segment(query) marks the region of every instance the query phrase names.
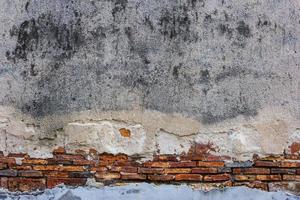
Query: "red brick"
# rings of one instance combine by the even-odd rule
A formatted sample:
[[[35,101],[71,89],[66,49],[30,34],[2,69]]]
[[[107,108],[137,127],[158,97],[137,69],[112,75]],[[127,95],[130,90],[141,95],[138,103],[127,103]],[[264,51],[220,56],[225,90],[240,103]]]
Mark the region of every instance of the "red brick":
[[[126,155],[122,154],[115,155],[109,154],[101,154],[100,156],[99,154],[99,159],[100,161],[109,162],[113,162],[123,160],[128,160],[128,157]]]
[[[153,162],[154,161],[178,161],[177,156],[175,155],[158,155],[154,156]]]
[[[178,181],[201,181],[202,179],[202,175],[196,174],[179,174],[175,175],[175,180]]]
[[[171,168],[172,167],[176,168],[185,167],[196,167],[197,163],[194,161],[182,161],[180,162],[169,162]]]
[[[22,160],[22,164],[27,164],[32,165],[30,164],[35,165],[44,165],[48,164],[47,160],[45,159],[41,159],[31,158],[29,159],[24,159]]]
[[[281,164],[279,162],[265,161],[255,161],[255,166],[260,167],[277,167]]]
[[[32,167],[30,166],[24,165],[26,166],[22,165],[15,165],[17,166],[13,166],[12,169],[21,170],[32,170]]]
[[[60,167],[61,166],[55,165],[35,165],[37,166],[33,166],[33,170],[44,171],[58,171]]]
[[[27,170],[25,171],[20,171],[18,172],[18,176],[25,177],[43,177],[43,173],[40,171],[31,170]]]
[[[134,173],[125,173],[121,172],[121,179],[126,180],[144,180],[146,179],[146,175]]]
[[[192,169],[191,173],[200,174],[211,174],[218,173],[218,168],[192,168]]]
[[[166,168],[170,167],[170,163],[168,162],[148,162],[144,163],[145,168],[146,167],[161,168]]]
[[[204,176],[204,181],[209,182],[214,182],[227,181],[231,179],[231,176],[228,174],[218,174],[214,175],[208,175]]]
[[[27,191],[42,190],[46,188],[46,181],[45,179],[21,178],[9,178],[8,181],[8,186],[9,190],[14,191],[20,191],[24,192]]]
[[[95,166],[96,165],[96,161],[92,160],[74,160],[73,163],[75,165],[84,165]]]
[[[256,178],[256,176],[254,175],[234,175],[234,180],[239,181],[254,181]]]
[[[299,168],[300,166],[300,162],[296,162],[284,161],[283,163],[282,161],[280,167],[289,168]]]
[[[57,154],[59,155],[55,155],[54,158],[54,159],[59,160],[66,160],[70,161],[79,160],[85,160],[84,156],[83,156],[79,154]]]
[[[193,161],[202,161],[206,160],[206,157],[203,155],[182,155],[181,157],[180,155],[180,160]]]
[[[207,162],[199,161],[198,164],[199,167],[224,167],[224,162]]]
[[[6,163],[0,163],[0,169],[6,169],[8,167]]]
[[[16,162],[15,158],[1,157],[0,158],[0,163],[5,163],[9,165],[7,166],[11,166],[16,164]]]
[[[299,168],[296,172],[297,175],[300,175],[300,170]]]
[[[64,171],[77,172],[81,172],[85,170],[83,166],[60,166],[59,169],[59,171]]]
[[[234,168],[233,170],[233,174],[242,174],[240,173],[245,174],[270,174],[270,169],[266,168]]]
[[[100,179],[101,180],[107,180],[120,179],[121,177],[120,173],[97,173],[95,174],[96,180]]]
[[[96,167],[92,167],[90,171],[93,172],[106,172],[107,170],[107,168],[106,167],[102,167],[98,166]]]
[[[61,164],[66,165],[72,165],[73,163],[73,161],[71,160],[58,159],[54,158],[49,158],[48,160],[47,158],[48,165],[57,165]]]
[[[11,157],[18,158],[28,157],[28,154],[24,153],[9,153],[7,157]]]
[[[300,143],[296,142],[295,142],[293,143],[292,143],[291,147],[290,145],[291,154],[299,153],[300,151]]]
[[[286,181],[300,181],[300,175],[283,175],[283,180]]]
[[[57,147],[57,148],[53,150],[53,154],[65,154],[66,152],[64,148],[62,147]]]
[[[175,176],[173,175],[148,175],[148,180],[152,181],[156,181],[160,182],[160,181],[162,182],[167,181],[171,181],[175,179]]]
[[[191,172],[191,168],[167,168],[166,170],[165,168],[165,173],[168,174],[178,174],[189,173]]]
[[[63,184],[73,186],[84,186],[86,184],[86,180],[88,179],[84,178],[53,178],[51,177],[47,179],[47,188],[53,188],[58,185]]]
[[[136,173],[138,172],[138,168],[137,167],[127,166],[113,166],[110,170],[113,172],[123,172],[132,173]]]
[[[263,181],[279,181],[281,180],[281,176],[279,175],[257,175],[256,178],[256,180]]]
[[[69,173],[67,172],[53,171],[43,171],[44,176],[47,177],[52,177],[61,178],[65,178],[69,177]]]
[[[162,168],[138,168],[138,173],[145,174],[162,174],[164,173],[164,169]]]

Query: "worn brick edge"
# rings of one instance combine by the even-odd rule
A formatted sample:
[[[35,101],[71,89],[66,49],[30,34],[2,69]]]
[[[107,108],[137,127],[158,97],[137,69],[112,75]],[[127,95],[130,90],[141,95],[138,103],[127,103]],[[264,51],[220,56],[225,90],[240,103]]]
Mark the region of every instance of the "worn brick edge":
[[[211,154],[207,151],[190,150],[187,154],[177,155],[155,155],[152,161],[139,162],[141,158],[122,154],[115,155],[106,153],[99,154],[96,150],[92,149],[88,152],[77,150],[76,153],[67,153],[64,148],[60,147],[53,151],[53,157],[45,159],[37,158],[33,158],[23,153],[4,155],[0,153],[0,186],[11,191],[26,191],[43,190],[47,188],[52,188],[60,184],[75,186],[83,186],[87,184],[87,180],[90,179],[106,184],[110,184],[122,182],[140,182],[163,183],[205,183],[203,184],[217,183],[227,187],[238,186],[245,186],[269,191],[269,185],[284,182],[300,182],[300,155],[292,154],[272,155],[262,158],[254,155],[253,160],[244,162],[235,161],[231,158],[226,156],[216,156]]]

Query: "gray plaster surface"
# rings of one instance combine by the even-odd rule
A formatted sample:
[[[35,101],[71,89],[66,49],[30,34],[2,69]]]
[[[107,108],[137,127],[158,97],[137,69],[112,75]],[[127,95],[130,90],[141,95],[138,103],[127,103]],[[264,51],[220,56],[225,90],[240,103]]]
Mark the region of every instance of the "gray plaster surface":
[[[0,199],[11,200],[84,200],[130,200],[194,200],[232,200],[236,199],[241,200],[299,200],[300,197],[281,192],[266,192],[258,190],[241,187],[207,191],[195,190],[185,185],[178,186],[170,185],[159,185],[161,186],[143,183],[141,184],[132,184],[125,186],[97,188],[72,188],[60,187],[42,192],[38,192],[30,194],[11,194],[3,192],[0,193]]]
[[[134,108],[155,110],[165,113],[180,113],[198,120],[205,124],[215,123],[242,115],[247,117],[256,116],[260,110],[268,106],[279,107],[299,119],[299,76],[300,50],[299,46],[300,22],[299,0],[248,0],[244,1],[222,0],[94,0],[87,1],[81,0],[0,0],[0,83],[0,104],[17,108],[23,112],[37,118],[55,114],[67,114],[75,111],[94,110],[103,111],[130,110]]]

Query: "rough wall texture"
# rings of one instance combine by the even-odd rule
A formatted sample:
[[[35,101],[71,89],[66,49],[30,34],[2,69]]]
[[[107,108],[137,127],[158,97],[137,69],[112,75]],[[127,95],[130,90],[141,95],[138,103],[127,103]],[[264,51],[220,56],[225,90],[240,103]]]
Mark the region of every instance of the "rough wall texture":
[[[285,151],[294,151],[289,153],[298,153],[300,149],[300,66],[299,44],[300,28],[300,2],[296,0],[251,0],[243,1],[221,0],[95,0],[88,1],[78,0],[30,0],[26,1],[10,0],[0,0],[0,106],[0,150],[10,154],[23,152],[40,157],[50,156],[54,147],[63,146],[70,151],[77,149],[87,150],[93,148],[100,152],[140,155],[145,159],[150,159],[154,153],[169,154],[180,154],[188,151],[193,144],[213,144],[216,155],[226,155],[239,160],[249,160],[254,155],[281,154]]]

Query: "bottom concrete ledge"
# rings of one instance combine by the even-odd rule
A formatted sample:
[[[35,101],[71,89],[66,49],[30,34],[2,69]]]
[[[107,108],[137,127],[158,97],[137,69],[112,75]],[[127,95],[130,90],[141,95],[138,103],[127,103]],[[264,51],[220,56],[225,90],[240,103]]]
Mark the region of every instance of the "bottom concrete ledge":
[[[231,200],[235,199],[242,200],[299,200],[300,196],[297,196],[282,192],[267,192],[255,189],[252,189],[244,187],[236,187],[232,188],[216,189],[208,191],[199,190],[186,185],[157,185],[145,183],[133,183],[122,186],[107,186],[98,188],[92,187],[81,187],[73,188],[62,186],[51,189],[48,189],[41,192],[23,193],[14,193],[3,190],[0,193],[0,199],[7,200],[60,200],[97,200],[101,199],[110,200],[133,200],[137,199],[142,200],[199,200]]]

